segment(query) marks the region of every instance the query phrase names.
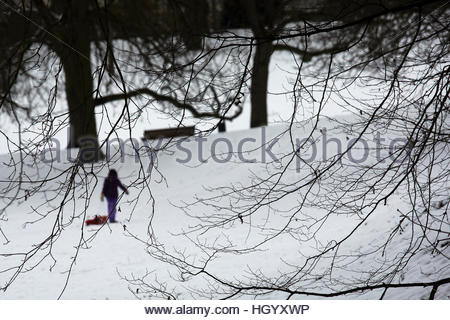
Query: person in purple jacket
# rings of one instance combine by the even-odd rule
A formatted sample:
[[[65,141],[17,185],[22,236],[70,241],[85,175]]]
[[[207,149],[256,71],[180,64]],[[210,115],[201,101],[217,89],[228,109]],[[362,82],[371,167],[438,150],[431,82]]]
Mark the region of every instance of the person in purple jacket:
[[[111,224],[116,222],[115,218],[116,212],[116,206],[118,198],[118,187],[122,189],[126,194],[129,194],[127,188],[123,186],[118,177],[116,170],[111,169],[109,173],[107,178],[105,179],[101,195],[101,200],[102,202],[105,196],[107,200],[108,212],[108,217]]]

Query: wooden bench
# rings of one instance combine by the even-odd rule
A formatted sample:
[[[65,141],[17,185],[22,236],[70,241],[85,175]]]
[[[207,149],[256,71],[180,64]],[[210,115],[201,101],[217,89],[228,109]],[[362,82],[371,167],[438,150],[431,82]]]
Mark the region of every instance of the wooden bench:
[[[192,136],[195,134],[195,126],[188,126],[188,127],[166,128],[167,129],[146,130],[144,131],[144,135],[143,140],[149,140],[163,138],[171,138],[175,137]]]

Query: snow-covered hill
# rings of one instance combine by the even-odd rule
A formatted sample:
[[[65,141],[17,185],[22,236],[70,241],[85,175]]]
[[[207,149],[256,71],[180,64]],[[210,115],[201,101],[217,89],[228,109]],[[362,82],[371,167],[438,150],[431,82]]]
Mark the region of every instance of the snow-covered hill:
[[[328,292],[345,287],[359,273],[363,278],[376,279],[386,273],[385,265],[417,245],[415,235],[418,229],[406,221],[391,242],[389,237],[409,208],[409,195],[405,185],[366,217],[364,212],[325,216],[329,208],[308,203],[295,215],[295,210],[304,199],[304,190],[279,195],[306,177],[307,166],[296,158],[289,164],[290,155],[293,149],[291,141],[306,138],[314,121],[294,125],[290,136],[285,125],[213,135],[201,140],[184,141],[158,153],[148,184],[142,183],[143,175],[149,173],[150,158],[144,154],[138,162],[127,144],[128,155],[121,161],[117,154],[107,167],[102,163],[86,167],[75,175],[76,187],[66,194],[65,186],[73,173],[65,151],[61,152],[59,162],[46,163],[25,158],[20,190],[15,188],[2,196],[2,207],[17,195],[22,198],[7,207],[0,220],[2,246],[0,250],[0,282],[2,286],[14,279],[5,292],[0,292],[0,299],[56,299],[62,293],[62,299],[115,299],[154,298],[151,291],[143,293],[142,276],[149,283],[160,283],[178,298],[193,298],[189,289],[205,290],[207,278],[199,276],[179,281],[176,266],[158,260],[147,253],[157,254],[147,241],[157,239],[167,253],[183,253],[188,261],[199,263],[205,258],[206,248],[214,245],[225,249],[209,265],[210,271],[228,280],[246,278],[249,270],[274,278],[293,271],[295,265],[300,265],[322,248],[351,234],[338,253],[342,256],[328,279],[321,279],[320,272],[330,267],[331,255],[320,261],[307,279],[302,279],[305,289]],[[210,201],[205,200],[224,192],[219,187],[245,186],[255,182],[256,177],[262,177],[287,167],[275,202],[237,220],[231,211],[220,210],[233,202],[234,196],[222,196]],[[450,276],[449,245],[442,254],[429,250],[418,250],[406,265],[399,265],[395,277],[377,280],[381,282],[412,282],[431,281]],[[120,223],[85,227],[84,220],[97,214],[105,214],[107,204],[100,202],[100,190],[109,167],[116,169],[123,183],[130,186],[130,195],[120,198],[118,217]],[[317,139],[315,161],[327,162],[337,153],[337,142],[330,142],[323,148],[323,128],[327,128],[328,140],[332,137],[340,140],[344,149],[356,133],[337,126],[335,121],[322,119],[313,138]],[[352,173],[375,163],[376,146],[373,140],[368,141],[369,150],[362,143],[352,155],[356,159],[362,159],[367,151],[368,155],[364,163],[357,166],[347,161],[342,161],[340,175],[349,174],[348,185],[341,185],[342,190],[351,185]],[[431,288],[414,287],[387,290],[385,299],[427,299]],[[20,165],[15,173],[9,164],[9,156],[3,155],[0,187],[3,191],[20,177]],[[314,190],[313,202],[326,194],[333,198],[334,177],[325,175]],[[377,299],[383,294],[382,289],[341,297],[351,298]],[[273,153],[280,162],[274,162],[270,155],[260,147],[275,137],[280,139],[272,146]],[[435,298],[446,299],[450,298],[450,284],[439,288]],[[371,254],[373,249],[388,241],[384,254]],[[261,297],[285,299],[287,294],[275,292]],[[271,240],[271,236],[287,224],[290,229]],[[446,237],[436,232],[429,231],[430,241]],[[261,191],[255,189],[242,194],[259,198]],[[239,206],[251,205],[253,199],[240,199]],[[257,251],[235,253],[257,245]],[[57,208],[64,198],[66,202],[62,211]],[[432,208],[437,214],[445,208]],[[194,245],[195,241],[204,244],[203,248]],[[308,158],[315,151],[308,148]],[[354,227],[362,222],[361,226],[352,233]],[[386,155],[390,150],[378,150]],[[46,237],[53,233],[51,242]],[[228,155],[230,146],[234,153]],[[324,288],[332,283],[334,287]],[[43,246],[35,247],[45,241]]]

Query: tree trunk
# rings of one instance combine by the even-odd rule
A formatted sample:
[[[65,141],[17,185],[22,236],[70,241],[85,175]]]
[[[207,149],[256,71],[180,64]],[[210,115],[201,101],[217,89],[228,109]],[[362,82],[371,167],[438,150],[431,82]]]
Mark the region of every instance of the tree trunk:
[[[221,132],[226,132],[226,123],[224,119],[223,119],[219,122],[218,127],[218,132],[223,133]]]
[[[65,45],[57,44],[59,50],[57,50],[62,62],[66,81],[65,88],[69,110],[70,124],[70,135],[68,148],[80,148],[79,155],[80,162],[93,162],[103,158],[102,154],[99,147],[94,108],[93,91],[93,80],[90,62],[90,41],[88,36],[90,31],[89,24],[86,19],[88,6],[87,0],[80,0],[78,1],[71,1],[70,8],[67,15],[67,19],[62,36],[64,40],[71,48]]]
[[[273,52],[273,46],[271,42],[262,42],[258,41],[256,45],[253,61],[253,65],[251,81],[251,90],[250,94],[251,98],[251,120],[250,127],[252,128],[267,125],[268,121],[267,110],[267,98],[268,78],[270,58]]]

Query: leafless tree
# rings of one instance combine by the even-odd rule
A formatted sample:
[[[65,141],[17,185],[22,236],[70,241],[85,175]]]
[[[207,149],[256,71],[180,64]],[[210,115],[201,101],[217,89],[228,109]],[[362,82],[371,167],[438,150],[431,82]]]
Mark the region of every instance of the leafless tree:
[[[69,111],[67,115],[70,126],[70,136],[69,147],[91,150],[99,147],[95,113],[96,107],[112,101],[124,101],[123,114],[129,109],[130,99],[139,96],[154,101],[160,101],[190,113],[195,117],[215,117],[220,119],[223,111],[233,104],[228,87],[226,96],[214,82],[220,78],[220,69],[205,69],[214,58],[213,48],[202,46],[201,34],[207,31],[208,6],[206,1],[198,1],[195,9],[186,1],[167,1],[163,2],[143,1],[129,3],[125,1],[99,1],[2,1],[2,31],[6,36],[2,40],[2,95],[1,105],[3,110],[25,110],[28,114],[39,105],[51,100],[49,115],[53,113],[61,79],[64,74],[63,87]],[[127,77],[121,70],[125,67],[124,72],[136,75],[137,71],[146,76],[145,86],[133,84],[133,77]],[[80,159],[85,162],[96,160],[101,153],[85,152]],[[209,72],[208,80],[188,87],[189,80],[200,81],[199,72]],[[176,97],[172,94],[179,89],[192,90],[193,86],[198,91]],[[176,59],[186,52],[191,52],[186,59]],[[47,86],[39,90],[35,88],[41,83]],[[224,117],[231,120],[234,115],[229,113]],[[54,78],[53,84],[49,84],[50,77]],[[31,93],[23,98],[23,92]],[[44,114],[40,109],[35,114]],[[163,87],[167,94],[160,92]],[[121,61],[116,60],[119,53]],[[204,8],[204,14],[198,7]],[[134,61],[126,65],[127,60]]]
[[[181,248],[167,249],[156,235],[148,242],[149,254],[175,268],[177,284],[187,284],[177,289],[148,275],[143,278],[127,278],[132,285],[153,296],[186,298],[187,292],[194,297],[223,299],[261,296],[286,298],[308,296],[332,297],[349,295],[353,297],[366,293],[383,298],[396,288],[425,288],[420,297],[434,299],[439,290],[443,298],[450,282],[448,270],[450,225],[448,217],[449,143],[448,121],[449,69],[448,63],[449,11],[447,2],[399,2],[353,7],[355,14],[347,19],[331,19],[326,22],[302,21],[299,28],[286,28],[261,40],[257,35],[248,38],[249,44],[261,46],[259,42],[282,43],[286,50],[295,42],[303,45],[290,48],[297,57],[298,69],[292,89],[293,111],[291,120],[284,131],[265,143],[291,144],[291,152],[280,152],[276,161],[261,164],[262,169],[249,171],[249,178],[222,186],[213,186],[190,203],[181,203],[177,206],[198,223],[180,233],[180,244],[185,240],[196,249]],[[351,121],[335,120],[328,123],[328,136],[345,133],[346,146],[325,158],[308,161],[314,145],[324,139],[323,114],[331,100],[355,114]],[[383,221],[384,206],[395,212],[396,221],[382,225],[369,247],[355,247],[355,239],[369,230],[376,221]],[[418,259],[430,259],[437,264],[434,273],[421,276],[430,280],[405,279],[406,271],[417,263]],[[299,124],[296,120],[298,113],[306,110],[310,117],[309,130],[301,143],[296,143]],[[232,275],[219,267],[235,262],[248,270]],[[358,162],[351,153],[368,153],[370,161]],[[331,236],[326,234],[336,225],[345,226],[343,231]],[[264,256],[274,264],[252,262],[253,257]],[[340,39],[335,45],[343,44],[346,48],[327,47],[333,38]],[[401,142],[395,146],[382,140],[396,138]],[[296,251],[281,254],[285,247]],[[235,235],[246,232],[245,240]],[[398,193],[406,195],[406,199],[399,199]],[[378,136],[376,147],[371,143]],[[350,33],[350,37],[339,38]]]
[[[147,173],[148,148],[135,145],[131,130],[144,113],[159,110],[176,119],[179,126],[186,126],[186,119],[195,118],[208,123],[206,132],[214,131],[220,121],[233,120],[243,111],[241,101],[246,90],[245,83],[248,73],[249,59],[241,61],[242,51],[250,52],[249,48],[229,47],[226,40],[204,41],[201,34],[207,27],[208,7],[205,1],[196,1],[200,7],[205,6],[206,13],[187,1],[22,1],[6,1],[1,1],[0,27],[4,36],[1,40],[0,105],[2,116],[12,120],[16,136],[6,129],[0,129],[0,133],[9,153],[2,162],[0,219],[6,223],[10,211],[24,202],[41,198],[31,212],[38,217],[25,222],[24,226],[45,221],[53,225],[51,232],[26,251],[1,253],[4,263],[0,273],[8,278],[2,289],[6,290],[20,274],[35,267],[48,258],[57,263],[57,257],[53,257],[53,246],[67,228],[77,219],[85,220],[93,191],[105,170],[119,161],[115,156],[125,152],[120,145],[111,158],[105,158],[105,149],[120,129],[127,129],[132,145],[131,150],[139,160],[140,171],[129,187],[139,190],[132,201],[136,202],[144,193],[151,203],[153,199],[149,185],[150,177]],[[69,149],[70,162],[60,158],[59,150],[64,147],[57,137],[60,132],[70,128],[68,149],[75,148],[75,157]],[[94,236],[85,234],[83,226],[68,275],[80,251]],[[0,226],[1,235],[7,245],[12,241]],[[107,123],[106,137],[99,141],[99,133]],[[97,114],[101,114],[102,124],[97,124]],[[49,156],[51,161],[43,161],[42,154]],[[173,142],[169,141],[159,149],[164,149]],[[58,151],[46,154],[44,150]]]
[[[150,255],[176,271],[175,280],[186,285],[180,288],[151,274],[140,277],[123,276],[141,292],[136,296],[230,298],[264,296],[288,298],[306,295],[329,297],[374,292],[383,298],[391,288],[426,287],[428,296],[434,299],[440,288],[450,282],[449,273],[438,269],[427,281],[402,279],[404,272],[416,258],[431,255],[448,269],[449,223],[447,212],[449,202],[448,185],[448,67],[449,9],[446,1],[355,1],[279,2],[200,1],[200,10],[188,1],[137,1],[28,1],[22,2],[1,0],[1,27],[8,36],[1,39],[2,53],[0,77],[1,107],[16,124],[18,135],[16,140],[0,130],[10,155],[3,165],[0,219],[7,223],[7,215],[15,206],[31,199],[43,199],[32,210],[38,218],[25,223],[51,223],[51,231],[28,250],[0,253],[5,263],[0,273],[9,279],[2,287],[5,291],[17,277],[49,259],[57,264],[52,247],[77,218],[84,222],[96,186],[105,170],[119,161],[117,155],[103,160],[100,151],[120,128],[130,130],[144,112],[161,110],[184,126],[187,117],[197,118],[204,124],[212,121],[205,133],[211,132],[224,120],[232,120],[242,112],[242,99],[251,95],[253,127],[267,123],[267,82],[269,58],[277,50],[290,52],[297,66],[289,93],[292,97],[292,116],[285,129],[252,151],[256,152],[278,142],[285,146],[272,162],[263,162],[240,182],[214,186],[188,204],[176,204],[196,224],[180,234],[180,247],[172,250],[164,245],[150,217],[147,237],[143,239],[124,228],[124,232],[145,244]],[[306,160],[314,145],[323,139],[322,114],[332,101],[355,115],[347,124],[335,120],[327,135],[344,133],[350,143],[325,159]],[[130,183],[132,205],[146,197],[153,218],[155,205],[150,176],[147,171],[148,150],[132,144],[131,151],[138,154],[139,170]],[[379,208],[398,200],[397,193],[408,194],[406,206],[389,208],[397,212],[398,221],[385,225],[369,248],[351,247],[352,240],[381,218]],[[70,146],[81,148],[70,164],[56,160],[43,164],[39,156],[44,149],[53,147],[55,134],[71,126]],[[276,266],[251,264],[243,274],[229,275],[216,264],[224,259],[244,258],[248,261],[267,249]],[[80,250],[88,247],[96,234],[86,234],[83,222],[67,274],[67,282]],[[394,149],[380,141],[375,147],[366,147],[363,141],[371,141],[376,133],[404,138]],[[245,13],[235,24],[222,23],[229,4]],[[99,142],[95,113],[96,107],[111,128]],[[297,120],[301,114],[307,114],[309,129],[300,144],[295,136],[304,125]],[[370,152],[370,162],[353,162],[351,153]],[[339,234],[328,236],[327,231],[331,223],[347,226]],[[174,141],[170,140],[158,149],[170,151]],[[288,244],[297,251],[277,255]],[[395,248],[396,243],[406,243],[405,237],[409,239],[409,247]],[[12,241],[0,226],[0,231],[5,243]],[[118,120],[111,121],[111,109],[119,114]],[[161,183],[165,177],[156,164]],[[370,270],[361,270],[360,265],[370,264]],[[243,236],[234,240],[237,229]],[[59,103],[67,100],[67,109]]]

